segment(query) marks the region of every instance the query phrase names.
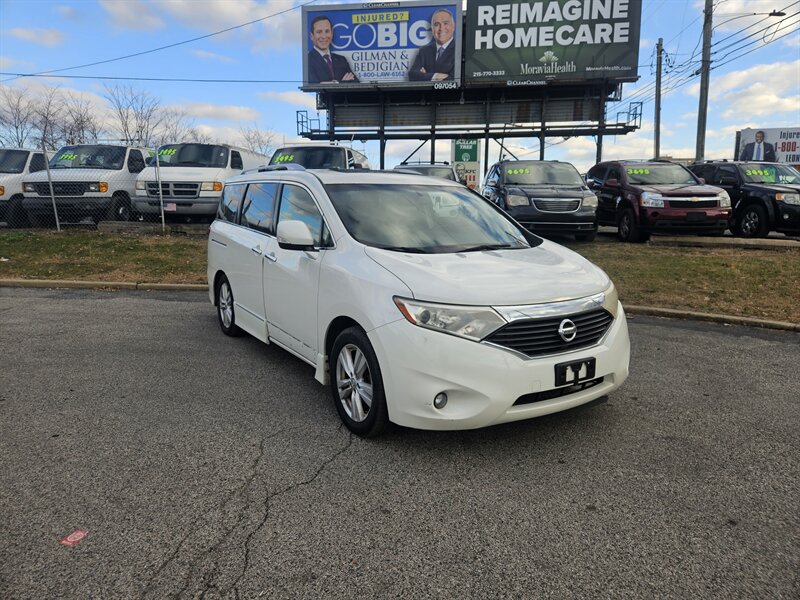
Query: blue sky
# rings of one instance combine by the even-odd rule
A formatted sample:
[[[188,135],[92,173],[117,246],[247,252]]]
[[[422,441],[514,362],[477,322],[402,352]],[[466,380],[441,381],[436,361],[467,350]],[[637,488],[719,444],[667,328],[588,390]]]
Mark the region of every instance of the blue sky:
[[[166,105],[181,106],[201,129],[220,141],[236,143],[239,127],[255,124],[275,132],[279,141],[296,139],[296,110],[305,108],[315,117],[314,95],[298,91],[302,60],[300,8],[242,29],[143,56],[65,72],[70,75],[93,76],[253,79],[276,80],[276,84],[231,84],[155,82],[130,82],[138,89],[150,92]],[[0,5],[0,72],[33,72],[70,67],[147,50],[193,38],[292,8],[300,3],[292,0],[1,0]],[[715,0],[714,59],[720,66],[712,71],[706,145],[706,157],[729,158],[733,153],[735,131],[747,127],[800,126],[800,0]],[[650,157],[653,151],[652,59],[657,38],[662,37],[671,67],[665,68],[665,90],[680,83],[662,99],[662,154],[683,157],[694,156],[699,77],[688,77],[694,69],[686,62],[699,59],[703,0],[643,0],[639,83],[623,85],[623,101],[608,108],[610,116],[627,109],[629,100],[646,99],[642,130],[626,136],[605,139],[604,159]],[[595,143],[592,138],[549,139],[545,158],[572,161],[582,172],[594,163]],[[103,80],[94,79],[25,78],[3,84],[37,86],[56,85],[102,103]],[[394,166],[419,144],[413,141],[387,144],[387,166]],[[509,146],[515,154],[538,158],[538,140],[514,140]],[[377,143],[356,146],[365,150],[375,166],[378,162]],[[449,159],[449,141],[437,143],[437,159]],[[783,9],[787,17],[743,16]],[[498,158],[497,146],[491,144],[490,160]],[[430,151],[425,147],[417,157],[427,159]],[[771,28],[735,42],[773,23]]]

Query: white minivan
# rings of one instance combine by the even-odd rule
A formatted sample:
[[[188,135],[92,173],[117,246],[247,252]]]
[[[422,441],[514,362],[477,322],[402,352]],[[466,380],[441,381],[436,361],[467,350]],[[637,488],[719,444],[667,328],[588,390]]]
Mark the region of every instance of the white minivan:
[[[89,217],[96,222],[104,219],[124,221],[130,220],[132,213],[131,199],[134,194],[136,177],[145,168],[145,157],[149,155],[148,148],[99,144],[66,145],[57,151],[49,162],[53,191],[59,222],[79,222]],[[32,225],[38,227],[51,225],[56,222],[47,171],[43,170],[26,176],[23,180],[24,208]]]
[[[238,176],[227,181],[218,215],[208,231],[208,292],[223,332],[232,336],[244,331],[267,343],[275,343],[314,367],[318,382],[329,384],[336,409],[347,427],[358,435],[377,435],[388,422],[421,429],[469,429],[535,417],[585,404],[617,389],[628,376],[630,347],[625,315],[612,282],[602,270],[571,250],[535,236],[481,196],[454,182],[408,174],[353,170],[306,170],[296,165],[281,165]]]
[[[49,159],[52,154],[50,152],[46,157],[44,151],[13,148],[0,148],[0,221],[5,221],[9,227],[24,227],[28,225],[28,219],[23,207],[23,180],[26,175],[46,169],[45,161]]]
[[[267,156],[246,149],[222,144],[178,143],[160,146],[157,150],[158,166],[160,172],[161,196],[159,192],[155,156],[150,159],[148,166],[140,173],[136,183],[135,209],[146,219],[152,219],[161,214],[161,203],[163,198],[164,214],[188,217],[206,217],[213,218],[217,211],[224,183],[228,178],[267,163]]]

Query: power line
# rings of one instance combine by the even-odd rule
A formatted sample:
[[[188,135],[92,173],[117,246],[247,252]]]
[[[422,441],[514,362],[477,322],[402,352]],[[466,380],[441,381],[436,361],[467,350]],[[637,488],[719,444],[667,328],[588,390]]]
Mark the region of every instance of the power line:
[[[309,0],[305,2],[284,10],[241,24],[211,33],[151,49],[118,57],[70,67],[63,68],[40,72],[33,74],[22,74],[16,76],[18,77],[25,77],[46,75],[104,64],[126,59],[137,57],[205,39],[238,29],[279,16],[316,2],[318,0]],[[0,83],[4,83],[10,80],[4,80]]]
[[[279,80],[235,79],[210,79],[176,78],[138,77],[110,76],[61,75],[29,73],[0,72],[0,75],[7,76],[14,76],[15,78],[26,77],[75,79],[112,80],[135,81],[176,82],[193,83],[255,83],[259,84],[270,83],[303,83],[303,80]]]

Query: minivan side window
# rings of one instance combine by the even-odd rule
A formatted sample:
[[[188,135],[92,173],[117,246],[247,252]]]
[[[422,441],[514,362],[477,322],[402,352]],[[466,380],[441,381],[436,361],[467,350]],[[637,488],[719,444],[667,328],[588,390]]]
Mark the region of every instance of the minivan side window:
[[[611,179],[616,179],[618,183],[622,184],[622,178],[620,169],[616,167],[610,167],[606,176],[604,183]]]
[[[244,168],[242,159],[240,153],[232,150],[231,152],[230,167],[233,169],[241,170]]]
[[[284,184],[282,191],[278,218],[278,222],[290,220],[298,220],[306,223],[311,231],[315,246],[325,246],[331,244],[325,242],[328,236],[324,234],[324,220],[311,195],[304,189],[298,186],[288,184]]]
[[[128,163],[128,169],[130,173],[139,173],[145,168],[145,164],[143,156],[139,150],[131,150],[129,154]]]
[[[44,156],[42,153],[35,153],[32,158],[30,164],[29,169],[29,173],[39,172],[45,169],[46,167]]]
[[[244,184],[233,184],[225,186],[218,211],[218,218],[235,224],[238,211],[247,186]]]
[[[241,224],[247,227],[269,234],[274,235],[273,220],[277,187],[277,183],[255,183],[249,185],[244,197],[241,220]]]

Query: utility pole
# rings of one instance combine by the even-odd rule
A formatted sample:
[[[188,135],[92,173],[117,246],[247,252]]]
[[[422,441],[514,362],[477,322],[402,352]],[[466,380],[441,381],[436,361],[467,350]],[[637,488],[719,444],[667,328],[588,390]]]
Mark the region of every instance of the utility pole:
[[[699,106],[698,111],[698,119],[695,160],[701,162],[704,158],[705,137],[706,131],[708,98],[710,71],[710,60],[713,6],[713,0],[705,0],[703,35],[702,59],[700,71],[701,76]]]
[[[656,61],[657,59],[656,70],[655,107],[655,121],[654,144],[654,159],[660,159],[660,135],[661,113],[661,85],[662,67],[663,45],[663,38],[659,38],[657,44]]]

